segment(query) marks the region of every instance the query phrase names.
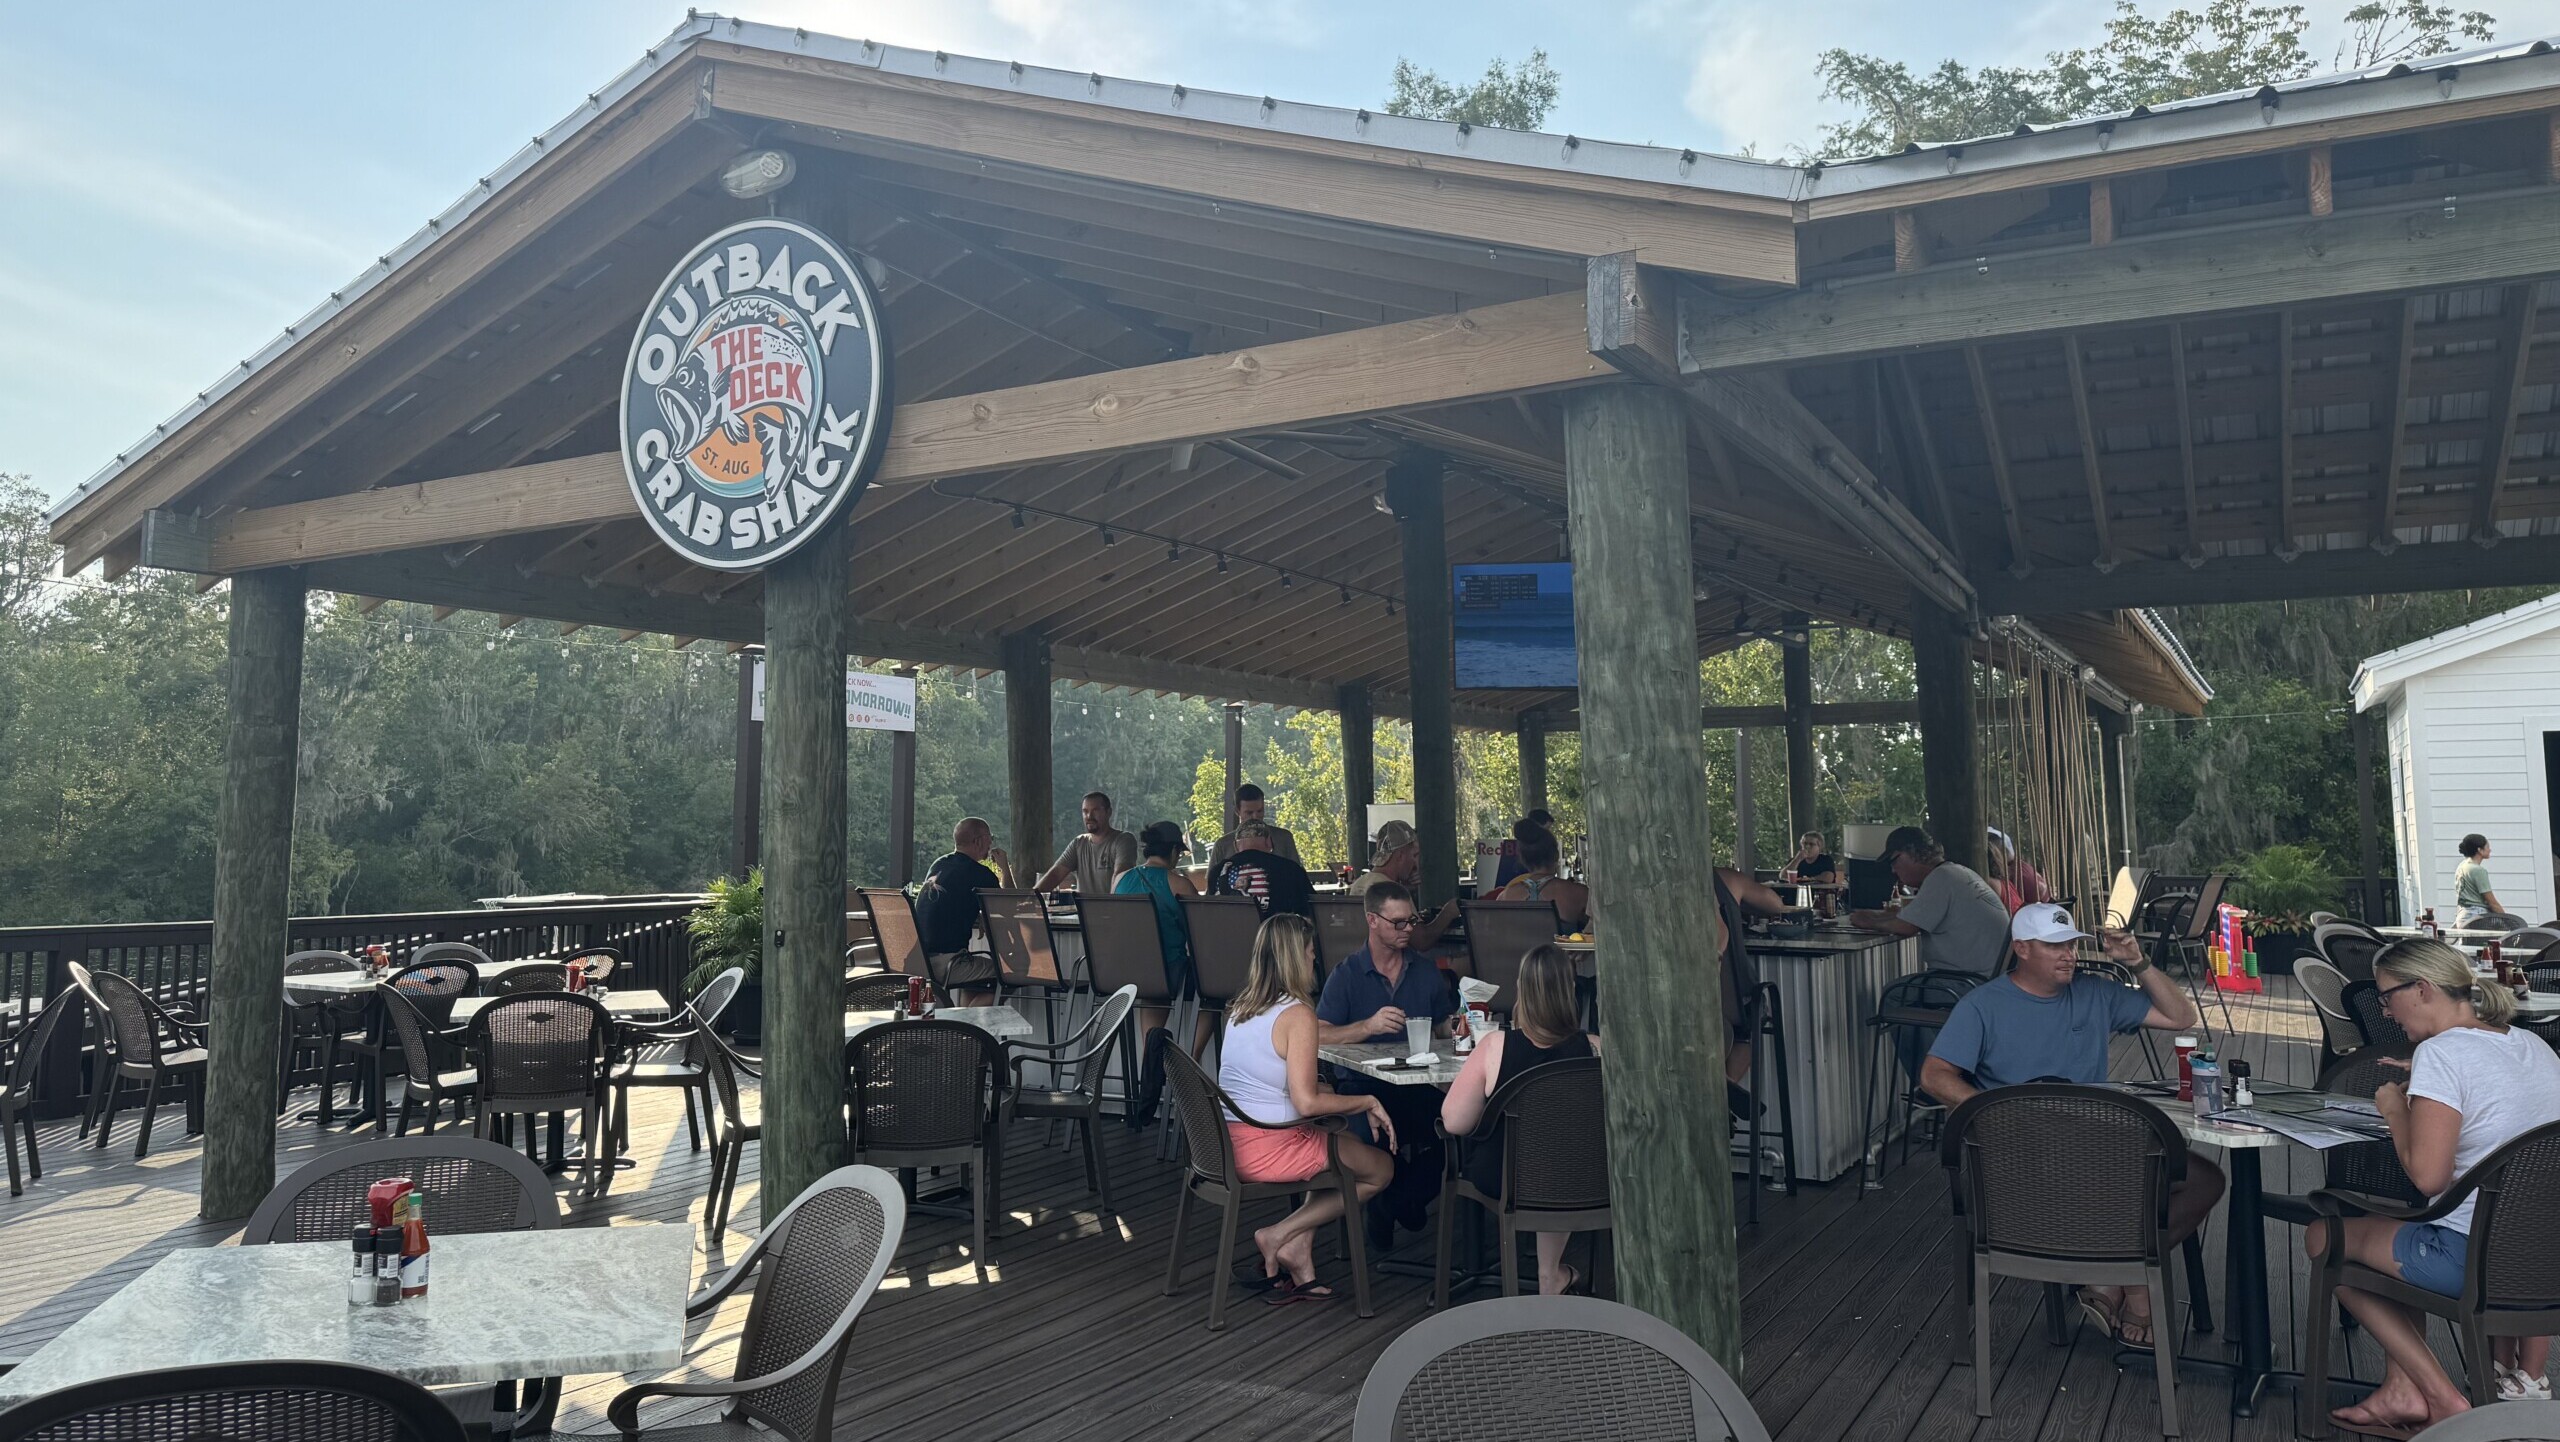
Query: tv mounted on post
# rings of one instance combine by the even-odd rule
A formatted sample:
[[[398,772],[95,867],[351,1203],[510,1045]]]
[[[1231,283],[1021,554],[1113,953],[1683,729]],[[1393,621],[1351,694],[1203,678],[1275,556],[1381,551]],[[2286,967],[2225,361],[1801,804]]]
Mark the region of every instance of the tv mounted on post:
[[[1507,564],[1471,564],[1451,566],[1454,685],[1460,689],[1529,690],[1572,689],[1579,685],[1570,562]]]

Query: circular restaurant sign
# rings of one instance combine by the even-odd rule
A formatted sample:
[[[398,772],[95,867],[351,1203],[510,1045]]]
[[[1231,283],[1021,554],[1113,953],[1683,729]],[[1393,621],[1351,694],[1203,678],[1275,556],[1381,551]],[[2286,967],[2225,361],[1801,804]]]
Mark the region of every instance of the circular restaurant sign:
[[[733,226],[700,242],[667,276],[645,312],[625,365],[621,404],[621,455],[634,498],[663,543],[696,564],[724,570],[758,569],[788,554],[856,501],[887,444],[888,352],[880,325],[880,303],[866,276],[832,241],[801,225],[768,217]]]

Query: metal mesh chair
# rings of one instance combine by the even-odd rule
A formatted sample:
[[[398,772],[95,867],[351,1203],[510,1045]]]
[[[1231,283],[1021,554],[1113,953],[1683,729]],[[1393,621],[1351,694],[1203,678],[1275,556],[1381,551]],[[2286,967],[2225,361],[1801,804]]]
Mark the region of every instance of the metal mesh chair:
[[[660,1022],[621,1022],[615,1034],[623,1053],[614,1063],[610,1080],[617,1155],[629,1148],[629,1096],[634,1088],[673,1088],[682,1091],[690,1151],[702,1150],[710,1103],[707,1073],[687,1041],[696,1030],[715,1031],[720,1018],[743,985],[744,969],[732,966],[715,975],[677,1015]]]
[[[1521,1232],[1612,1230],[1605,1118],[1599,1059],[1592,1057],[1547,1062],[1514,1075],[1489,1097],[1478,1143],[1501,1146],[1500,1196],[1488,1196],[1466,1178],[1458,1163],[1458,1146],[1446,1146],[1438,1229],[1433,1306],[1448,1305],[1455,1214],[1460,1199],[1487,1208],[1497,1223],[1503,1296],[1518,1295],[1517,1238]]]
[[[1689,1338],[1658,1318],[1618,1303],[1589,1297],[1506,1297],[1436,1313],[1399,1335],[1371,1368],[1360,1393],[1351,1433],[1352,1442],[1472,1442],[1495,1436],[1511,1442],[1770,1442],[1770,1434],[1733,1378]]]
[[[1120,1041],[1138,997],[1134,986],[1123,985],[1107,997],[1074,1035],[1061,1042],[1046,1044],[1015,1042],[1009,1046],[1013,1080],[1004,1097],[1001,1130],[1010,1131],[1010,1123],[1018,1117],[1073,1121],[1081,1135],[1089,1188],[1097,1194],[1104,1212],[1116,1212],[1110,1192],[1107,1162],[1100,1142],[1102,1089],[1108,1051]],[[1048,1065],[1053,1079],[1073,1068],[1073,1084],[1065,1088],[1032,1089],[1024,1081],[1024,1069],[1033,1063]]]
[[[35,1016],[0,1043],[0,1150],[6,1150],[11,1196],[22,1195],[18,1141],[23,1131],[28,1172],[35,1181],[42,1178],[33,1105],[36,1080],[45,1054],[64,1018],[85,1004],[82,992],[75,986],[68,986],[40,1007]]]
[[[2037,1083],[1982,1091],[1951,1112],[1941,1144],[1941,1159],[1953,1173],[1969,1229],[1977,1416],[1992,1416],[1991,1293],[1994,1276],[2010,1275],[2044,1282],[2141,1286],[2149,1293],[2163,1432],[2180,1436],[2175,1390],[2176,1351],[2162,1332],[2176,1315],[2175,1271],[2167,1265],[2169,1251],[2194,1234],[2193,1227],[2172,1231],[2168,1215],[2171,1185],[2186,1174],[2187,1152],[2174,1123],[2146,1103],[2098,1087]]]
[[[437,1048],[458,1046],[462,1035],[461,1030],[434,1027],[410,997],[387,985],[379,987],[379,999],[399,1045],[404,1064],[403,1087],[394,1133],[405,1136],[416,1102],[426,1102],[426,1132],[433,1134],[446,1099],[455,1102],[458,1121],[462,1104],[478,1092],[478,1074],[470,1067],[446,1068],[438,1065]]]
[[[463,1423],[424,1387],[380,1371],[332,1363],[297,1361],[214,1364],[119,1376],[75,1385],[19,1403],[0,1414],[0,1442],[201,1442],[254,1438],[261,1442],[466,1442]]]
[[[893,972],[876,972],[844,978],[841,1004],[848,1011],[892,1009],[904,1004],[908,996],[909,978]]]
[[[1329,1166],[1313,1177],[1293,1182],[1253,1182],[1242,1179],[1225,1121],[1230,1117],[1265,1130],[1286,1129],[1247,1117],[1186,1052],[1178,1047],[1167,1047],[1164,1061],[1189,1155],[1177,1200],[1163,1292],[1170,1297],[1179,1289],[1187,1220],[1195,1197],[1221,1208],[1219,1251],[1213,1263],[1209,1330],[1223,1330],[1237,1230],[1243,1202],[1332,1189],[1343,1197],[1345,1223],[1342,1230],[1352,1270],[1358,1316],[1372,1316],[1367,1260],[1355,1181],[1341,1157],[1339,1126],[1327,1126]]]
[[[296,1169],[269,1193],[249,1218],[240,1241],[242,1245],[344,1241],[352,1224],[363,1217],[369,1185],[384,1177],[408,1177],[431,1197],[430,1225],[437,1234],[471,1234],[556,1229],[562,1224],[560,1208],[548,1178],[532,1162],[506,1147],[469,1136],[450,1135],[375,1140],[340,1149]]]
[[[410,952],[407,965],[411,967],[438,964],[465,964],[476,970],[493,965],[493,960],[485,950],[470,943],[457,941],[435,941],[421,944]]]
[[[472,1015],[467,1033],[480,1087],[479,1136],[494,1137],[501,1118],[523,1115],[528,1119],[528,1148],[532,1145],[530,1120],[535,1116],[576,1112],[580,1116],[590,1194],[601,1195],[609,1186],[613,1170],[611,1143],[604,1130],[606,1059],[612,1025],[603,1006],[591,998],[563,991],[498,997]]]
[[[852,1153],[856,1160],[896,1167],[968,1166],[971,1175],[974,1261],[982,1275],[989,1256],[990,1221],[999,1208],[1002,1133],[998,1124],[1001,1080],[1007,1070],[1000,1042],[979,1027],[953,1021],[921,1020],[872,1027],[846,1042],[846,1061],[851,1087]]]
[[[1861,1197],[1869,1185],[1870,1170],[1881,1170],[1884,1141],[1875,1139],[1873,1115],[1878,1090],[1889,1058],[1903,1075],[1894,1092],[1900,1102],[1904,1164],[1908,1162],[1914,1118],[1922,1111],[1938,1112],[1942,1106],[1918,1086],[1919,1056],[1962,997],[1989,978],[1969,972],[1930,970],[1894,978],[1879,995],[1878,1009],[1866,1022],[1873,1038],[1862,1096],[1860,1179]]]
[[[294,978],[324,975],[347,975],[364,972],[364,964],[343,951],[313,950],[288,954],[283,965],[284,1044],[279,1060],[279,1100],[291,1096],[297,1076],[307,1074],[296,1064],[307,1058],[321,1091],[316,1119],[324,1127],[333,1123],[339,1046],[348,1046],[350,1063],[358,1067],[351,1079],[351,1093],[361,1087],[360,1063],[371,999],[362,992],[350,994],[296,988]]]
[[[1319,897],[1313,903],[1315,915],[1318,983],[1351,954],[1367,946],[1367,925],[1364,901],[1356,897]]]
[[[2418,1434],[2414,1442],[2525,1442],[2560,1438],[2560,1401],[2506,1402],[2498,1406],[2475,1408],[2430,1427]]]
[[[853,1326],[890,1265],[903,1231],[906,1205],[894,1176],[872,1166],[846,1166],[819,1178],[774,1219],[732,1269],[688,1303],[687,1318],[708,1316],[752,1277],[756,1285],[739,1338],[734,1376],[724,1381],[642,1383],[623,1390],[608,1404],[607,1418],[623,1437],[644,1436],[668,1442],[765,1442],[821,1442],[831,1434]],[[719,1422],[656,1429],[643,1427],[639,1409],[651,1398],[725,1399],[728,1404]]]
[[[1496,1015],[1506,1015],[1512,1010],[1514,989],[1521,962],[1530,949],[1555,942],[1561,920],[1553,901],[1470,901],[1463,904],[1471,976],[1499,987],[1489,1006]]]
[[[2321,1024],[2326,1052],[2334,1056],[2352,1052],[2363,1044],[2362,1032],[2347,1009],[2343,998],[2350,979],[2333,964],[2318,957],[2306,956],[2296,959],[2293,974],[2296,982],[2312,1002]]]
[[[2502,949],[2509,958],[2518,959],[2538,955],[2560,943],[2560,928],[2549,924],[2520,927],[2501,939]]]
[[[558,958],[566,968],[573,968],[582,973],[584,984],[591,985],[608,982],[613,975],[624,967],[625,961],[619,949],[608,945],[598,945],[573,948],[563,952]]]
[[[431,943],[419,952],[438,951],[442,958],[413,962],[390,973],[385,983],[411,1001],[432,1028],[450,1027],[454,1001],[473,993],[478,987],[478,963],[461,953],[477,953],[477,949],[462,943]],[[395,1073],[394,1060],[401,1057],[400,1043],[384,1009],[369,1002],[369,1029],[364,1045],[367,1086],[371,1087],[378,1131],[388,1130],[387,1078]]]
[[[2525,1131],[2490,1153],[2430,1204],[2417,1207],[2334,1187],[2311,1194],[2328,1236],[2310,1286],[2314,1306],[2341,1286],[2376,1294],[2448,1321],[2459,1334],[2468,1367],[2468,1393],[2475,1406],[2495,1401],[2490,1337],[2542,1336],[2560,1332],[2560,1250],[2550,1239],[2560,1232],[2560,1121]],[[2344,1256],[2338,1219],[2351,1215],[2390,1217],[2408,1223],[2434,1222],[2476,1195],[2461,1295],[2448,1297],[2370,1269]],[[2327,1377],[2333,1328],[2316,1327],[2303,1365],[2306,1377]],[[2331,1429],[2326,1410],[2314,1395],[2297,1413],[2297,1434],[2325,1438]]]
[[[2349,922],[2334,922],[2314,928],[2314,944],[2318,953],[2350,981],[2373,981],[2373,959],[2389,943],[2377,933],[2361,925]]]
[[[705,1027],[686,1039],[688,1059],[701,1066],[709,1086],[712,1175],[706,1188],[705,1223],[710,1245],[719,1246],[727,1226],[745,1144],[762,1140],[760,1109],[749,1110],[743,1100],[737,1078],[745,1065],[718,1035]]]
[[[515,964],[489,981],[484,988],[487,995],[499,997],[535,992],[559,992],[567,990],[567,967],[565,963],[535,962]]]
[[[203,1081],[207,1069],[206,1026],[162,1006],[126,977],[106,970],[93,973],[79,963],[66,963],[72,981],[103,1020],[107,1049],[91,1099],[91,1115],[98,1119],[96,1146],[105,1147],[117,1113],[124,1082],[140,1081],[146,1085],[135,1152],[136,1160],[146,1157],[160,1090],[164,1080],[175,1076],[186,1089],[187,1129],[190,1136],[201,1130]]]
[[[2381,998],[2379,986],[2373,979],[2349,981],[2342,995],[2342,1004],[2359,1032],[2363,1046],[2381,1049],[2388,1054],[2406,1058],[2414,1053],[2415,1043],[2389,1014]]]

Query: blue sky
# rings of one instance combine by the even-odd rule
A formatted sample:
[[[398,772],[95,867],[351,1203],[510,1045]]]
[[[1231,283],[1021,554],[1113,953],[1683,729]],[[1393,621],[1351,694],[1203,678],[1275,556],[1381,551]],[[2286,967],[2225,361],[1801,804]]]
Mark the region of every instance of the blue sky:
[[[27,472],[46,494],[59,496],[462,191],[683,19],[682,6],[589,0],[395,5],[120,2],[12,8],[0,45],[0,299],[0,473]],[[2095,3],[1888,3],[1878,0],[1064,0],[741,0],[721,11],[838,34],[1212,88],[1347,105],[1380,103],[1398,55],[1457,77],[1543,45],[1564,78],[1551,128],[1593,136],[1777,156],[1812,139],[1828,117],[1810,73],[1812,56],[1834,43],[1914,61],[2024,62],[2094,37],[2104,9]],[[2492,0],[2502,39],[2560,33],[2560,0]]]

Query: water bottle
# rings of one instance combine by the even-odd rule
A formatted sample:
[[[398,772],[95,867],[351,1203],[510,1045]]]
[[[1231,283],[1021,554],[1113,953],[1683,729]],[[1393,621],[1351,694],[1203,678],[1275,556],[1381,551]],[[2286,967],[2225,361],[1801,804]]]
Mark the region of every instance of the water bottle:
[[[2223,1110],[2222,1079],[2220,1067],[2209,1052],[2199,1052],[2193,1060],[2191,1070],[2194,1112],[2200,1118],[2209,1117]]]

